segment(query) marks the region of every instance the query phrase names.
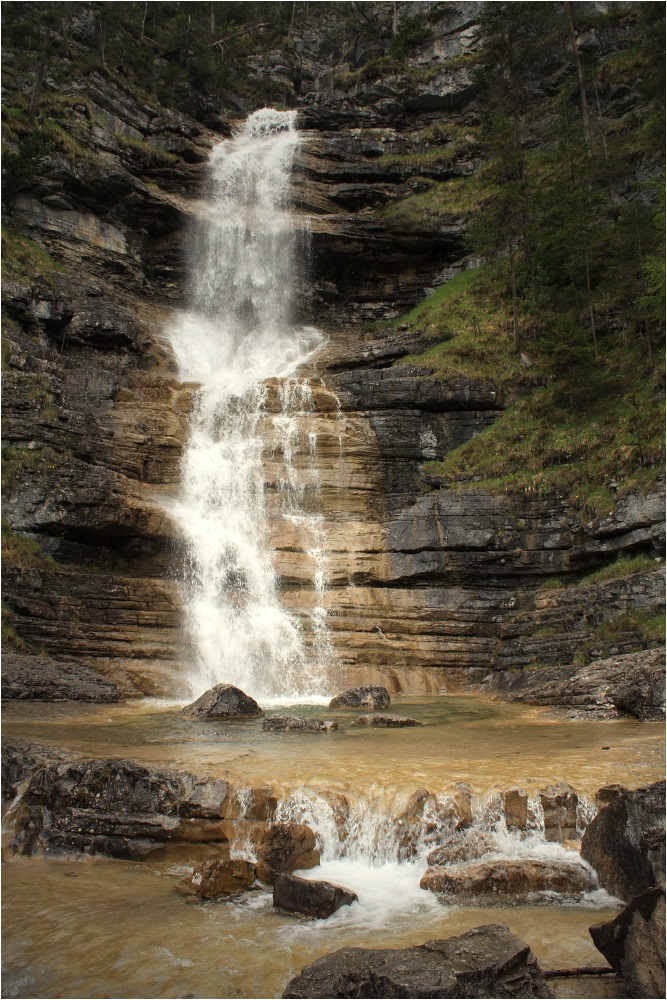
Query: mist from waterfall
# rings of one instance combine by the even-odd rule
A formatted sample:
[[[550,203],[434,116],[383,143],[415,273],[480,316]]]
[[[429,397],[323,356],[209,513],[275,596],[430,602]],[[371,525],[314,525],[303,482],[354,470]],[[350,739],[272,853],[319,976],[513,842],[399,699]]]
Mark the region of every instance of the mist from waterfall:
[[[181,494],[170,510],[186,542],[185,613],[194,656],[188,681],[194,695],[221,681],[235,684],[256,698],[298,698],[323,692],[321,577],[321,518],[304,509],[304,475],[295,467],[295,453],[313,451],[312,440],[301,447],[299,415],[310,408],[310,387],[294,373],[323,343],[320,331],[293,325],[294,280],[304,233],[289,210],[291,169],[299,140],[295,113],[263,109],[250,116],[234,139],[221,142],[210,154],[210,193],[192,238],[190,311],[180,314],[168,330],[183,381],[199,383],[182,468]],[[309,638],[296,618],[281,606],[269,538],[269,518],[287,520],[315,567],[312,584],[316,595]],[[276,466],[269,511],[265,487],[265,460],[269,451]],[[268,379],[278,380],[268,408]]]

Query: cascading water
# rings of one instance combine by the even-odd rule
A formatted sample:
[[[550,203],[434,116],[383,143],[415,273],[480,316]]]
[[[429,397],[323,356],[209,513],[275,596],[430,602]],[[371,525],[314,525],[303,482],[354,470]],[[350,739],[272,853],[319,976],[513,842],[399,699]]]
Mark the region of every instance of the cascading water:
[[[293,291],[300,232],[288,208],[291,165],[300,138],[295,126],[296,113],[264,109],[252,115],[235,138],[218,145],[211,154],[211,196],[202,213],[193,243],[191,311],[180,315],[168,331],[183,380],[198,383],[189,442],[183,459],[181,495],[170,509],[186,542],[189,563],[185,599],[186,619],[195,659],[188,679],[194,695],[219,682],[234,683],[257,698],[301,698],[322,693],[325,642],[321,605],[323,543],[320,518],[305,510],[303,476],[294,463],[294,450],[313,451],[312,440],[301,447],[298,414],[309,408],[309,386],[294,373],[320,346],[324,337],[314,328],[296,328],[292,321]],[[315,607],[312,613],[312,637],[307,644],[298,621],[280,605],[268,537],[268,516],[287,518],[314,566]],[[275,510],[267,511],[263,462],[271,443],[283,458],[274,485]],[[279,381],[268,413],[269,379]]]

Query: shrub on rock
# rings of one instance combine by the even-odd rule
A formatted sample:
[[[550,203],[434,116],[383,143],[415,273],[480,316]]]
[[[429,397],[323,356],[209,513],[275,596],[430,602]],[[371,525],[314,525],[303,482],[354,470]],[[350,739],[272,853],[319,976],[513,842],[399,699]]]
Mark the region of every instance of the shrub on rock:
[[[184,717],[192,719],[245,719],[261,717],[264,713],[256,701],[238,688],[228,684],[219,684],[208,690],[194,702],[183,709],[181,713]]]

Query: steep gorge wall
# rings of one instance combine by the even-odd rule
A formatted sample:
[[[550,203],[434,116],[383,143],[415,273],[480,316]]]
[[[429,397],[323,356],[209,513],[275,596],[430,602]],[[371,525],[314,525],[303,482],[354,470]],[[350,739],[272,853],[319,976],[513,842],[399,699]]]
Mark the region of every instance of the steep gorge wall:
[[[450,5],[433,39],[416,52],[415,65],[431,74],[379,83],[362,80],[343,93],[334,83],[336,53],[322,62],[320,33],[302,33],[300,96],[295,98],[306,132],[295,180],[296,209],[309,215],[312,234],[312,277],[302,288],[303,311],[330,332],[329,346],[307,374],[313,387],[312,411],[303,415],[316,435],[319,476],[317,499],[326,524],[329,624],[338,660],[348,668],[395,671],[399,687],[408,672],[425,668],[491,668],[571,659],[601,621],[638,606],[651,611],[661,605],[660,571],[583,589],[543,590],[543,581],[559,576],[574,580],[622,552],[656,554],[664,537],[662,497],[631,498],[607,519],[589,522],[557,497],[506,496],[434,488],[422,472],[422,462],[458,446],[487,427],[508,403],[500,384],[434,376],[430,369],[390,366],[415,348],[409,331],[360,332],[360,321],[393,319],[465,262],[465,214],[404,227],[380,219],[373,208],[421,190],[424,184],[473,173],[480,155],[469,142],[442,158],[396,160],[394,155],[428,152],[424,129],[437,123],[464,125],[478,115],[468,68],[447,69],[447,64],[473,47],[477,4]],[[197,208],[208,150],[231,128],[223,116],[204,115],[206,122],[142,105],[109,81],[93,75],[82,86],[82,103],[71,114],[94,122],[86,131],[86,155],[73,161],[55,156],[43,165],[37,182],[15,199],[14,215],[37,246],[46,250],[63,270],[40,262],[5,283],[4,444],[9,448],[5,482],[5,516],[11,529],[5,561],[5,619],[21,652],[77,660],[111,676],[123,693],[175,691],[186,658],[177,581],[184,556],[160,501],[175,490],[194,386],[181,385],[162,332],[171,309],[184,301],[186,224]],[[287,606],[302,614],[312,605],[312,566],[297,542],[276,522],[273,542]],[[273,62],[270,72],[293,85],[294,65]],[[151,164],[138,151],[143,143],[166,154]],[[267,440],[267,483],[273,482],[273,441]],[[365,64],[370,52],[358,50],[346,67]]]

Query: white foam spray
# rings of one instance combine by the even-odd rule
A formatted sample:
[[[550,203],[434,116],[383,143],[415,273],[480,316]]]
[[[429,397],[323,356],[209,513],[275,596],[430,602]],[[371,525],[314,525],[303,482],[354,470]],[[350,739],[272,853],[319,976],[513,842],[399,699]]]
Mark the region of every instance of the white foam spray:
[[[168,331],[183,381],[198,383],[189,441],[183,458],[181,494],[170,510],[186,542],[188,561],[185,584],[186,625],[194,648],[188,683],[195,696],[220,681],[235,684],[256,698],[295,698],[322,693],[324,675],[321,603],[323,543],[319,518],[304,509],[304,488],[294,458],[313,451],[309,435],[300,428],[310,404],[308,386],[294,374],[324,341],[320,331],[292,325],[293,290],[300,230],[289,210],[291,164],[300,138],[295,126],[296,113],[262,109],[251,116],[234,139],[220,143],[211,154],[211,191],[193,241],[191,310],[178,316]],[[281,606],[269,539],[268,516],[288,518],[301,530],[302,546],[314,561],[314,639],[306,643],[300,623]],[[271,511],[267,511],[264,461],[272,447],[282,463]],[[269,378],[278,388],[267,408]]]

